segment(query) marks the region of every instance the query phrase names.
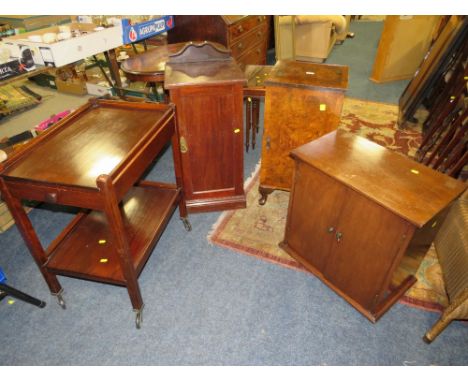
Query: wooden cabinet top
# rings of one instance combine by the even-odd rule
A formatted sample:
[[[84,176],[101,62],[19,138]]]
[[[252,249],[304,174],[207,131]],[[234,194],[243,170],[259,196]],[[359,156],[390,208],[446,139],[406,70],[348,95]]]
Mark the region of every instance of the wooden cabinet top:
[[[420,228],[447,205],[459,196],[466,188],[465,184],[450,177],[416,162],[403,155],[389,150],[371,141],[348,132],[336,130],[296,149],[291,152],[291,156],[309,164],[366,196],[396,214]]]
[[[96,180],[100,174],[112,174],[121,167],[124,160],[130,158],[134,149],[143,146],[149,137],[155,134],[160,128],[174,113],[173,105],[166,105],[135,103],[119,101],[90,101],[48,131],[31,142],[32,144],[0,166],[0,175],[5,177],[29,180],[56,185],[68,185],[92,188],[97,189]]]
[[[181,51],[170,56],[166,66],[164,87],[167,89],[183,86],[204,85],[211,85],[225,83],[246,83],[245,75],[230,55],[229,51],[214,44],[209,42],[205,42],[200,44],[194,43],[188,43]]]
[[[286,86],[308,88],[324,88],[340,90],[345,90],[348,86],[348,67],[340,65],[319,64],[302,62],[291,60],[279,60],[274,66],[268,78],[265,82],[265,85],[273,85],[271,84]]]

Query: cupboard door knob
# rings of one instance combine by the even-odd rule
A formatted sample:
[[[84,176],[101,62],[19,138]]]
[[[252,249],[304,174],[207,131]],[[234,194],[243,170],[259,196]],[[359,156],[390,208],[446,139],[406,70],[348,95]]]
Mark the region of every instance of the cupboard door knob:
[[[58,196],[56,192],[49,192],[51,193],[46,193],[45,198],[45,202],[49,203],[53,203],[52,204],[57,202],[57,198]]]
[[[329,228],[328,226],[327,232],[329,233],[333,233],[335,229],[334,227],[330,226]]]
[[[336,232],[336,238],[337,242],[340,242],[342,240],[343,234],[340,232]]]

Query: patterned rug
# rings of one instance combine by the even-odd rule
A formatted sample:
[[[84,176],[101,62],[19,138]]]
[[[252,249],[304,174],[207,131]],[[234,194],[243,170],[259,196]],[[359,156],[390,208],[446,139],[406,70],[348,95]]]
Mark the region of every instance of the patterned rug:
[[[289,192],[276,191],[269,195],[267,203],[263,206],[258,205],[258,184],[259,164],[257,168],[252,177],[246,182],[247,204],[247,209],[228,211],[224,212],[215,224],[208,237],[209,241],[217,245],[245,254],[253,256],[287,267],[307,272],[299,263],[278,247],[278,243],[283,240],[289,199]],[[417,128],[402,130],[398,130],[396,124],[399,106],[346,98],[343,107],[341,123],[339,128],[347,130],[369,139],[388,148],[413,157],[420,142],[420,133]],[[448,303],[442,279],[441,269],[438,263],[434,248],[432,247],[424,257],[416,276],[419,281],[402,298],[400,302],[426,310],[441,311]]]

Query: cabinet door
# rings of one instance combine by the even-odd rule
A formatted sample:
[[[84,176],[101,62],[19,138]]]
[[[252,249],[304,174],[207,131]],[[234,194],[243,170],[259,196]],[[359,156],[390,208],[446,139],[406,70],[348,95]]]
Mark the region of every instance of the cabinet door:
[[[223,86],[195,86],[178,89],[171,93],[171,99],[177,106],[177,116],[179,136],[181,143],[181,154],[184,188],[187,200],[203,200],[226,197],[243,194],[243,154],[242,87],[238,85],[227,85]]]
[[[346,188],[328,176],[300,161],[296,161],[296,166],[294,178],[294,184],[290,200],[285,237],[285,243],[299,259],[302,264],[314,272],[324,272],[331,247],[333,243],[334,228],[337,224],[342,203],[346,194]]]
[[[399,249],[403,245],[409,226],[406,221],[373,201],[351,189],[346,189],[346,201],[343,205],[334,237],[330,255],[325,271],[325,278],[331,282],[334,286],[368,310],[372,310],[390,277],[399,253]]]

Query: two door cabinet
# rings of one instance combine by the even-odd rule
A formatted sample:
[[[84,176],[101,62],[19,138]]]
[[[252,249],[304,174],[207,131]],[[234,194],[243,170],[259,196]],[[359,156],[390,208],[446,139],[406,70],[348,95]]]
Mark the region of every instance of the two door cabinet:
[[[459,196],[466,187],[463,183],[424,166],[365,139],[343,131],[337,130],[292,151],[291,155],[295,163],[294,183],[291,194],[284,240],[280,246],[347,301],[372,322],[376,322],[416,281],[415,274],[423,257],[429,248],[451,202]]]

